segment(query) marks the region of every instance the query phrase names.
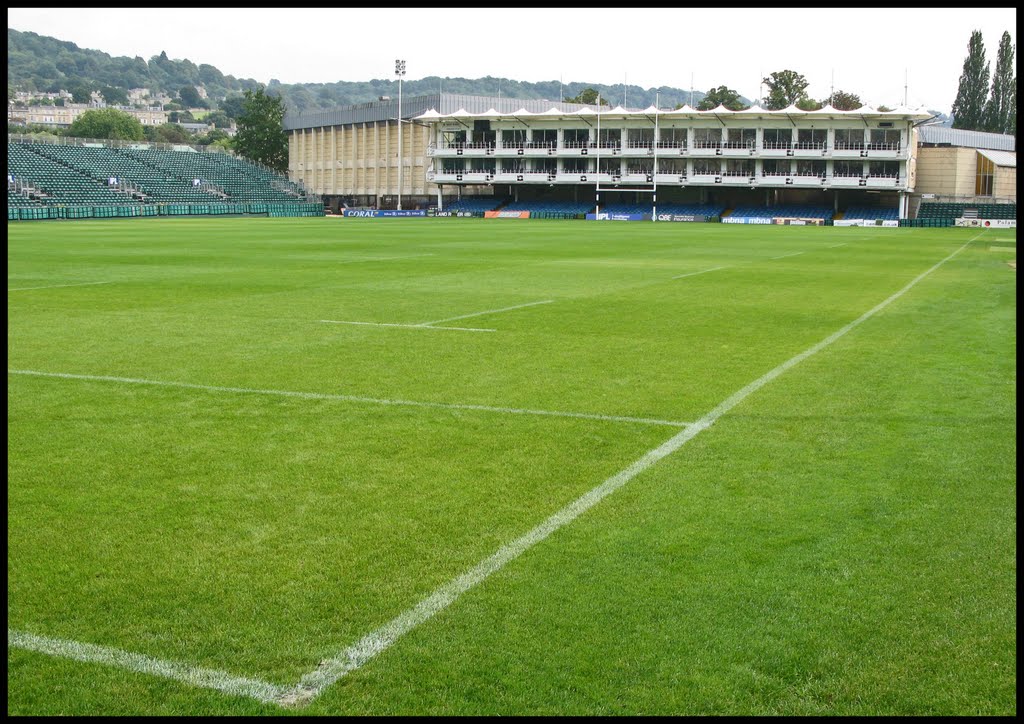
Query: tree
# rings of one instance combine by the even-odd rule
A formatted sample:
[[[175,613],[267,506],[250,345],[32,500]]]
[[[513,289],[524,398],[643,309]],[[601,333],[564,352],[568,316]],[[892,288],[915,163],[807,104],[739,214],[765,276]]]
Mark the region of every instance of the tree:
[[[1016,83],[1013,67],[1015,47],[1011,45],[1011,35],[1004,30],[999,46],[995,71],[992,76],[991,93],[983,111],[983,126],[985,131],[1004,134],[1013,133],[1015,126],[1010,126],[1011,104],[1015,105],[1015,89]],[[1015,107],[1012,112],[1015,122]]]
[[[983,114],[989,79],[989,64],[985,58],[985,50],[981,30],[973,30],[969,41],[968,55],[964,62],[957,95],[952,107],[953,128],[972,130],[981,130],[983,126]]]
[[[280,96],[266,94],[262,86],[255,91],[247,90],[245,94],[244,112],[237,120],[238,130],[233,142],[235,150],[244,157],[260,163],[282,173],[287,172],[288,158],[288,138],[283,128],[284,106]]]
[[[822,105],[830,105],[838,110],[848,111],[860,109],[864,105],[859,96],[839,90],[834,92],[822,101]]]
[[[237,120],[241,116],[244,111],[245,99],[244,95],[231,95],[226,97],[221,101],[220,108],[229,118]]]
[[[141,140],[145,138],[142,126],[138,119],[127,113],[113,108],[86,110],[72,123],[66,135],[78,137],[104,139]]]
[[[203,121],[208,124],[210,124],[217,128],[223,129],[230,128],[231,124],[231,120],[223,110],[217,110],[209,113],[204,116]]]
[[[807,98],[806,89],[810,83],[803,76],[790,69],[771,73],[770,77],[764,78],[762,82],[767,86],[769,91],[766,108],[770,110],[780,110]]]
[[[86,83],[79,79],[75,79],[68,82],[66,90],[72,94],[73,103],[84,104],[91,102],[91,92],[92,88]]]
[[[202,100],[196,88],[190,85],[184,85],[179,89],[178,94],[185,108],[194,108],[199,107]]]
[[[129,102],[126,89],[118,87],[104,86],[99,91],[107,105],[120,105],[127,106]]]
[[[697,106],[697,110],[711,110],[717,108],[720,104],[730,110],[743,110],[747,108],[740,100],[737,92],[723,85],[716,88],[711,88]]]
[[[158,126],[147,126],[145,129],[145,139],[153,142],[172,143],[188,143],[190,138],[189,136],[180,125],[168,123]]]
[[[193,141],[198,145],[210,145],[223,140],[230,138],[225,131],[214,128],[209,131],[205,134],[197,135]]]
[[[599,93],[591,87],[589,87],[579,93],[576,97],[570,98],[565,98],[563,102],[570,103],[575,103],[591,105],[598,105]],[[608,101],[604,98],[600,98],[600,105],[605,106],[609,105]]]

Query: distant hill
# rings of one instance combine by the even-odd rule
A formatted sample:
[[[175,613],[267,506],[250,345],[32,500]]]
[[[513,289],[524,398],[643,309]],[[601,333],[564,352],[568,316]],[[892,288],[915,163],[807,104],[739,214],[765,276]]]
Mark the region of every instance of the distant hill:
[[[210,99],[216,101],[261,85],[257,80],[226,75],[212,65],[196,63],[188,59],[169,59],[165,52],[146,60],[141,57],[113,57],[101,51],[80,48],[74,43],[8,28],[8,89],[10,97],[13,90],[49,91],[70,90],[69,85],[80,81],[94,91],[106,86],[123,89],[144,88],[174,96],[183,85],[202,86]],[[403,95],[425,95],[438,92],[553,100],[574,97],[587,88],[595,89],[614,106],[623,103],[623,85],[577,82],[561,84],[557,80],[534,83],[491,77],[474,79],[431,76],[420,80],[403,80]],[[283,84],[273,78],[267,85],[267,90],[281,95],[289,110],[313,110],[374,101],[382,95],[397,95],[397,81],[388,79],[348,82]],[[667,87],[646,89],[628,84],[625,88],[625,104],[631,107],[647,107],[654,104],[658,93],[659,107],[668,108],[691,101],[690,90]],[[691,95],[695,106],[706,94],[695,90]]]
[[[175,97],[183,86],[203,87],[213,108],[226,98],[263,85],[257,80],[226,75],[212,65],[196,63],[188,59],[169,59],[165,52],[146,60],[141,57],[113,57],[101,51],[80,48],[74,43],[8,28],[8,98],[17,90],[47,91],[72,90],[71,85],[87,85],[87,90],[145,88]],[[670,87],[648,88],[632,85],[549,81],[527,82],[489,76],[475,79],[431,76],[423,79],[403,81],[403,94],[409,97],[439,92],[553,101],[575,97],[588,88],[593,88],[612,105],[645,108],[657,103],[661,108],[670,109],[682,104],[698,105],[706,94],[701,91]],[[273,78],[266,86],[268,92],[279,94],[289,110],[300,111],[324,109],[375,101],[381,96],[397,96],[397,81],[390,79],[284,84]],[[951,125],[952,119],[933,110],[942,125]],[[748,105],[753,101],[740,95],[741,102]]]

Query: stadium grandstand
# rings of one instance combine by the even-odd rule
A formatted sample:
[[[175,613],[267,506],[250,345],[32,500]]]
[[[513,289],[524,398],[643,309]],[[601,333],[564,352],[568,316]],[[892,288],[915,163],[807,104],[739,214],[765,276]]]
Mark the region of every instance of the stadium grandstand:
[[[10,220],[196,214],[318,215],[355,209],[410,210],[432,215],[692,221],[719,220],[731,223],[800,223],[950,226],[964,219],[1016,219],[1016,157],[1014,136],[930,126],[931,114],[913,109],[840,111],[827,106],[817,111],[749,109],[744,110],[642,109],[453,94],[436,94],[410,98],[400,105],[391,99],[328,110],[284,115],[290,153],[287,177],[219,150],[179,145],[62,138],[52,142],[8,134],[8,215]]]
[[[323,201],[285,176],[227,153],[200,151],[190,146],[63,138],[54,143],[8,135],[8,220],[186,215],[254,214],[276,216],[300,216],[323,215]]]
[[[1011,136],[958,131],[930,125],[932,114],[916,109],[840,111],[828,106],[813,112],[791,107],[773,112],[756,106],[745,110],[643,109],[440,93],[406,99],[400,106],[392,99],[329,110],[286,114],[284,124],[289,137],[289,176],[319,194],[330,208],[429,209],[448,215],[480,215],[529,210],[531,216],[663,218],[671,216],[764,223],[774,218],[847,223],[865,222],[910,225],[926,202],[965,203],[967,212],[981,204],[1004,206],[998,213],[1015,217],[1015,139]],[[947,226],[957,217],[946,214]]]

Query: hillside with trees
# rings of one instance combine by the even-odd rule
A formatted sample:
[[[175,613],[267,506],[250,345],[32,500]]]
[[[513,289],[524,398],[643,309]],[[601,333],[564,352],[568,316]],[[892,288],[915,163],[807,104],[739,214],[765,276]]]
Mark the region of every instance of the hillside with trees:
[[[13,99],[15,91],[56,92],[63,90],[71,93],[75,102],[88,102],[91,91],[98,91],[108,104],[127,104],[127,90],[146,87],[154,97],[161,92],[174,100],[164,104],[164,110],[181,112],[188,108],[208,108],[222,113],[215,125],[222,126],[239,115],[244,94],[265,87],[258,80],[227,75],[214,66],[187,59],[170,59],[164,51],[148,60],[138,57],[113,57],[101,51],[79,48],[75,43],[8,28],[8,100]],[[471,78],[430,76],[422,79],[402,81],[405,97],[433,94],[438,92],[538,100],[596,102],[598,94],[603,105],[645,108],[655,104],[667,109],[688,105],[698,108],[712,108],[721,103],[730,108],[747,108],[754,102],[723,85],[702,90],[670,87],[646,88],[634,85],[550,81],[528,82],[495,77]],[[390,79],[284,84],[273,78],[265,85],[266,94],[280,97],[286,111],[309,111],[375,101],[381,96],[397,96],[397,81]],[[797,72],[786,69],[764,78],[769,90],[761,105],[785,107],[794,97],[802,108],[812,109],[825,104],[829,99],[814,100],[806,97],[806,80]],[[853,92],[837,91],[834,106],[852,108],[861,102]],[[1002,105],[992,115],[1008,116]],[[933,110],[940,122],[950,122],[943,115]],[[199,98],[198,87],[204,90],[208,98]],[[192,120],[185,114],[175,120]]]
[[[197,63],[190,59],[170,59],[165,52],[146,60],[141,57],[113,57],[101,51],[80,48],[74,43],[8,28],[8,98],[15,90],[45,92],[70,91],[78,102],[87,102],[90,91],[109,90],[102,96],[126,100],[125,92],[133,88],[148,88],[153,94],[162,93],[181,100],[184,107],[198,107],[189,102],[196,87],[203,87],[214,105],[231,96],[241,97],[245,90],[255,91],[264,84],[252,79],[226,75],[212,65]],[[691,102],[690,90],[667,87],[645,89],[635,85],[610,85],[586,82],[561,83],[557,80],[533,83],[489,76],[475,79],[430,76],[422,79],[403,81],[403,93],[408,97],[439,92],[559,101],[577,97],[588,89],[596,92],[612,106],[625,104],[631,107],[646,107],[654,104],[658,94],[661,108]],[[383,95],[397,95],[397,81],[392,79],[284,84],[272,78],[266,85],[266,92],[282,97],[287,110],[314,110],[374,101]],[[694,89],[691,105],[696,106],[706,94]]]

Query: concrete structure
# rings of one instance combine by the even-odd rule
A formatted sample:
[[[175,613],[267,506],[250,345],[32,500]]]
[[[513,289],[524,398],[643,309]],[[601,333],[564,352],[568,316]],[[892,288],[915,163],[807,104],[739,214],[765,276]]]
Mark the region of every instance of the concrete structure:
[[[846,112],[830,108],[808,113],[792,107],[777,112],[756,108],[736,112],[720,107],[711,111],[612,108],[503,98],[439,94],[407,99],[402,108],[407,123],[403,194],[414,204],[443,204],[443,198],[462,194],[539,195],[561,194],[565,198],[590,199],[605,185],[642,194],[656,191],[670,199],[705,200],[730,196],[747,203],[789,200],[826,202],[839,208],[839,192],[885,191],[888,204],[906,213],[906,194],[914,188],[915,124],[931,117],[927,112],[905,109],[883,112],[872,109]],[[285,128],[289,135],[289,176],[328,198],[387,208],[397,194],[397,104],[391,99],[341,109],[286,116]],[[726,189],[747,193],[719,194]]]
[[[284,126],[289,136],[289,176],[325,198],[334,208],[342,204],[395,209],[401,175],[403,207],[444,206],[446,200],[465,195],[491,195],[509,198],[613,202],[721,202],[729,205],[820,204],[838,209],[859,205],[894,207],[902,219],[912,215],[919,195],[1015,197],[1015,159],[990,154],[1013,152],[1013,137],[924,126],[932,114],[914,109],[840,111],[830,107],[808,113],[792,107],[775,112],[755,107],[743,111],[679,109],[630,109],[452,94],[433,94],[403,100],[403,171],[398,173],[397,101],[390,99],[324,111],[286,114]],[[986,157],[976,146],[988,146]]]
[[[8,107],[8,121],[27,124],[50,125],[60,127],[70,126],[82,113],[102,107],[89,104],[67,104],[63,106],[48,106]],[[168,113],[158,109],[142,109],[123,107],[114,108],[135,117],[145,126],[159,126],[168,122]]]
[[[917,194],[951,201],[973,200],[979,197],[990,197],[994,201],[1016,201],[1016,166],[1015,137],[1008,135],[925,126],[920,129],[920,141],[918,153],[918,173]]]

